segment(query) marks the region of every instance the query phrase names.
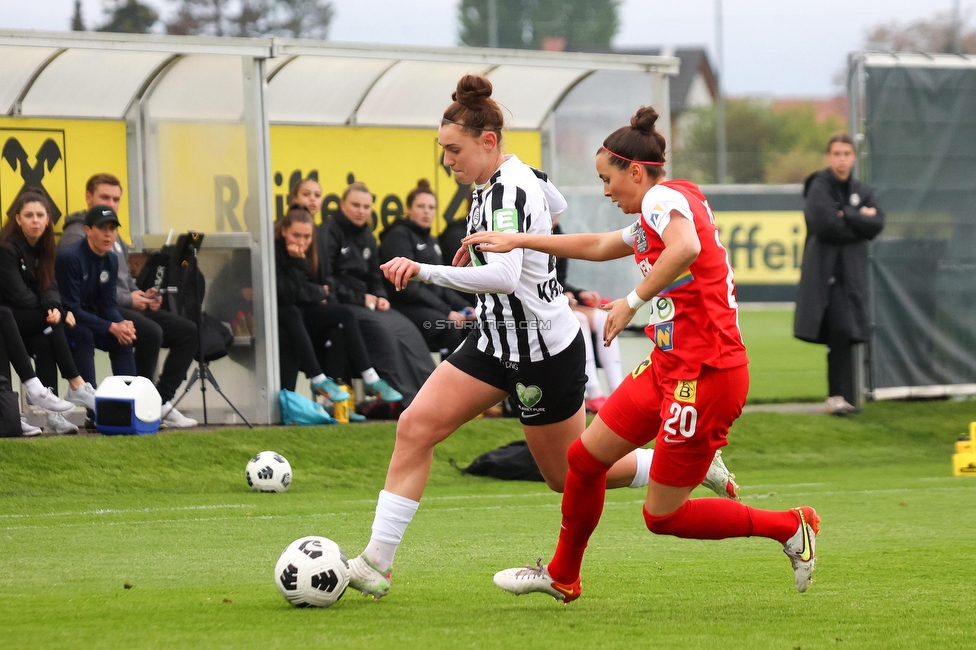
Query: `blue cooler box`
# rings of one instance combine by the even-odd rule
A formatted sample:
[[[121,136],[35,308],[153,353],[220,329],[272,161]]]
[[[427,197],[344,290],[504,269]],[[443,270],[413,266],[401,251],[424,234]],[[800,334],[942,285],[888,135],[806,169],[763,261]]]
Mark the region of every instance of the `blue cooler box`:
[[[95,392],[95,424],[98,431],[105,435],[139,435],[152,434],[158,431],[160,422],[162,402],[160,396],[151,381],[145,377],[121,376],[112,376],[103,380]]]

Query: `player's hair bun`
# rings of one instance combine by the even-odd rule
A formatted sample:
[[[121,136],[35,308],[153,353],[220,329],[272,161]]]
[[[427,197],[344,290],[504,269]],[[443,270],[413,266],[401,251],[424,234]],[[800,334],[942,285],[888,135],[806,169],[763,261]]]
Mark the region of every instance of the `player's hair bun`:
[[[430,184],[427,179],[420,179],[417,183],[416,188],[415,188],[417,192],[432,193],[432,189]]]
[[[491,97],[492,93],[492,84],[487,78],[480,75],[467,74],[460,79],[458,83],[455,91],[452,95],[452,99],[466,108],[473,110],[481,110],[487,99]]]
[[[651,135],[655,133],[655,124],[659,117],[658,113],[654,108],[643,105],[631,119],[631,127],[641,133],[647,135]]]

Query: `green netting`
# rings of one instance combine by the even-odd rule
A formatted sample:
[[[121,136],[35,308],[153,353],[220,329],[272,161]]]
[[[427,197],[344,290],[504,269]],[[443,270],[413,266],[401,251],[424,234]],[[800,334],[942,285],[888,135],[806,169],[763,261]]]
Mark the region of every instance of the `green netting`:
[[[870,363],[873,388],[908,387],[976,383],[976,69],[969,67],[937,67],[930,65],[865,66],[864,107],[866,144],[861,176],[877,190],[877,198],[887,215],[886,229],[872,245],[872,309],[875,326],[871,343]]]

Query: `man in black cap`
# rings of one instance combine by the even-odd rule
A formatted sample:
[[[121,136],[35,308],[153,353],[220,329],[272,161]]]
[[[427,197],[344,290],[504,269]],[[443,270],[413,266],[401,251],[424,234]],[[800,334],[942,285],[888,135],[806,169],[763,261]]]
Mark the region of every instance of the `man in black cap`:
[[[132,346],[137,336],[132,321],[124,320],[116,305],[117,257],[108,254],[116,240],[119,221],[114,209],[104,205],[96,205],[86,212],[84,223],[85,238],[59,248],[55,265],[55,273],[64,309],[74,314],[76,324],[65,332],[80,374],[88,382],[96,386],[94,352],[95,347],[109,352],[114,375],[136,375],[136,367]]]
[[[137,337],[134,350],[137,374],[153,381],[161,348],[168,348],[169,352],[155,385],[163,402],[163,424],[169,427],[180,428],[197,426],[197,421],[185,416],[173,407],[171,403],[176,391],[185,379],[197,349],[196,325],[190,320],[162,308],[162,297],[151,289],[146,292],[139,290],[128,269],[129,247],[121,237],[117,237],[109,255],[118,259],[118,277],[116,283],[116,302],[122,317],[133,323]],[[97,203],[118,210],[123,192],[120,180],[112,174],[100,173],[91,177],[86,184],[85,200],[89,210]],[[70,245],[86,236],[83,226],[86,213],[80,212],[68,216],[64,223],[59,248]]]

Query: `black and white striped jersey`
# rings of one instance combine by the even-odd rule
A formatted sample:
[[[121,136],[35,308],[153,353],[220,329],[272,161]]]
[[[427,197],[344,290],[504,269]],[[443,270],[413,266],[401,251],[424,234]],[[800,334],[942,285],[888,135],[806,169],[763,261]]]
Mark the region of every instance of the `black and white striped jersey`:
[[[555,258],[547,254],[525,249],[516,249],[507,253],[489,253],[469,249],[473,266],[459,267],[422,264],[416,279],[476,294],[476,313],[479,329],[478,349],[501,360],[515,362],[541,361],[566,349],[579,332],[579,322],[572,312],[556,277]],[[564,211],[566,201],[544,174],[523,163],[515,155],[510,155],[486,184],[475,188],[467,221],[467,234],[488,230],[552,234],[550,204]]]
[[[517,283],[511,293],[477,293],[476,313],[481,327],[478,349],[500,359],[512,361],[539,361],[566,349],[579,332],[579,325],[556,278],[555,258],[547,254],[526,249],[519,249],[503,254],[470,251],[474,265],[516,263],[520,268]],[[467,220],[468,234],[487,230],[551,234],[552,223],[549,205],[541,186],[549,180],[537,175],[535,170],[513,155],[508,157],[484,187],[475,189]]]

